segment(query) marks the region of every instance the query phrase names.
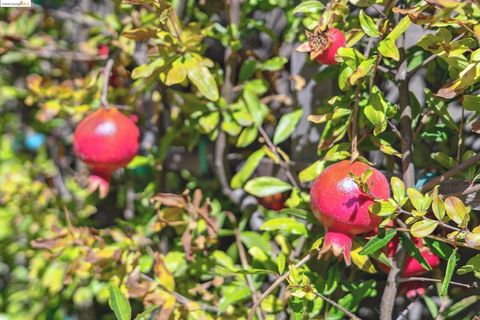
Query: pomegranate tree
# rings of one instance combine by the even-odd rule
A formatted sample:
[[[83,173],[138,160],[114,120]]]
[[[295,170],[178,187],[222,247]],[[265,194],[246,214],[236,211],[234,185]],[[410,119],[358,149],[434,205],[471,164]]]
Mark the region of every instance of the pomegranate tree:
[[[310,57],[312,60],[316,59],[321,64],[332,65],[337,63],[335,56],[339,48],[346,46],[346,40],[343,32],[336,28],[330,28],[325,31],[321,31],[317,27],[313,33],[306,31],[307,41],[298,47],[295,51],[302,52],[310,52]]]
[[[137,153],[139,146],[139,131],[135,123],[128,117],[115,108],[104,109],[102,108],[93,112],[80,122],[76,128],[74,134],[74,151],[77,156],[91,168],[91,175],[89,178],[89,188],[91,191],[98,189],[101,199],[107,195],[109,188],[109,182],[114,171],[127,165]]]
[[[315,180],[310,191],[312,209],[316,217],[325,228],[326,232],[321,253],[325,253],[331,249],[336,257],[343,253],[346,264],[350,264],[350,255],[353,236],[371,231],[378,226],[382,219],[369,212],[369,207],[374,201],[374,197],[380,199],[388,199],[390,191],[388,181],[381,172],[361,162],[350,163],[347,159],[327,167]],[[367,170],[371,170],[371,174],[367,178],[368,193],[360,187],[352,176],[361,177]]]

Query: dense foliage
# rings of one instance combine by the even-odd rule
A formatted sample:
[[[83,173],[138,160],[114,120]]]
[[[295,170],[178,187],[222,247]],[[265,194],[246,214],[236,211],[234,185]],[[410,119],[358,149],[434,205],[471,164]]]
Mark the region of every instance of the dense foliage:
[[[480,276],[479,166],[480,100],[480,2],[472,0],[330,0],[231,0],[219,1],[191,0],[57,1],[33,4],[32,8],[0,8],[0,19],[0,319],[347,319],[470,319],[480,313],[480,293],[476,282]],[[353,238],[350,266],[336,250],[322,250],[326,230],[315,217],[310,206],[310,185],[328,166],[343,160],[364,162],[379,170],[348,174],[357,191],[372,201],[369,210],[379,224]],[[122,111],[140,130],[140,148],[130,163],[115,163],[108,194],[91,185],[90,169],[73,148],[75,127],[90,113],[101,108]],[[391,197],[382,200],[372,191],[372,174],[388,177]],[[123,152],[128,139],[114,143]],[[324,58],[327,49],[335,48],[333,57]]]

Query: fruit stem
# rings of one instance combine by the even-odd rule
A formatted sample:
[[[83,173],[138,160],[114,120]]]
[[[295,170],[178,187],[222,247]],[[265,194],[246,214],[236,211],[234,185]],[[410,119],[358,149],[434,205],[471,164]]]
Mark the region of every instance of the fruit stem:
[[[109,84],[109,81],[114,62],[110,57],[107,61],[106,65],[103,72],[103,85],[101,94],[100,98],[101,106],[108,111],[109,107],[107,96]]]

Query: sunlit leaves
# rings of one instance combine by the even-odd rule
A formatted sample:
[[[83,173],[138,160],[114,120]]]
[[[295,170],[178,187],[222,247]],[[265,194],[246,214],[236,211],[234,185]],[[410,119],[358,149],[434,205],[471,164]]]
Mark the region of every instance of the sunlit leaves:
[[[364,271],[368,273],[375,273],[376,271],[375,267],[374,267],[372,262],[368,256],[360,253],[363,249],[363,247],[354,242],[351,252],[351,259],[352,261],[359,269]]]
[[[197,88],[203,96],[210,100],[215,101],[219,99],[219,94],[217,86],[215,80],[209,70],[209,69],[204,66],[190,65],[187,72],[188,77]]]
[[[274,177],[259,177],[251,180],[246,183],[244,189],[251,194],[258,197],[262,197],[291,190],[292,186],[286,182]]]
[[[110,295],[109,300],[109,304],[110,308],[114,311],[117,320],[131,320],[131,308],[127,298],[123,294],[118,287],[110,283],[109,287],[109,291]]]
[[[265,157],[265,152],[261,149],[251,154],[247,159],[244,165],[234,176],[231,181],[231,187],[235,189],[240,187],[248,180],[255,170],[260,163],[260,161]]]
[[[303,110],[300,109],[284,115],[283,115],[280,120],[278,124],[275,132],[273,138],[273,143],[277,145],[286,140],[292,134],[301,118],[303,114]]]
[[[440,294],[442,296],[444,296],[448,294],[448,288],[455,269],[458,260],[457,251],[453,251],[448,260],[446,269],[444,279],[442,283]]]
[[[282,231],[288,234],[301,235],[307,235],[307,230],[305,225],[292,218],[275,218],[265,222],[260,228],[260,230],[267,231]]]
[[[408,188],[407,191],[408,198],[409,198],[412,204],[416,210],[412,211],[413,215],[417,216],[421,216],[425,215],[431,204],[432,200],[428,194],[422,195],[419,191],[414,188]]]
[[[413,236],[416,237],[421,238],[425,237],[429,235],[435,230],[439,223],[440,222],[433,220],[428,219],[424,220],[421,220],[416,222],[410,227],[410,231]]]
[[[359,17],[361,26],[363,30],[368,36],[373,37],[377,37],[381,34],[380,33],[372,18],[367,15],[363,10],[360,10]]]
[[[426,270],[432,270],[431,266],[429,264],[425,258],[424,258],[419,250],[416,246],[412,241],[412,240],[405,235],[401,233],[400,232],[400,237],[402,246],[407,252],[407,254],[411,256],[420,263],[421,266]]]
[[[395,43],[392,39],[388,38],[386,38],[380,42],[378,46],[378,50],[382,55],[386,57],[391,58],[397,61],[400,59],[400,54],[398,49],[395,44]]]
[[[366,106],[363,110],[366,117],[374,126],[374,135],[378,135],[386,129],[387,125],[387,118],[386,114],[388,107],[388,105],[379,89],[375,85],[372,89],[370,97]]]
[[[466,207],[460,199],[453,196],[451,196],[445,199],[445,209],[448,216],[451,219],[461,227],[465,227],[469,220],[470,207]]]
[[[364,255],[368,255],[376,252],[387,245],[395,236],[398,232],[394,230],[387,230],[384,232],[382,232],[376,235],[371,239],[369,241],[363,248],[359,253],[359,254]]]
[[[303,1],[302,3],[295,7],[292,13],[294,14],[303,13],[312,13],[319,12],[324,8],[324,4],[322,2],[315,0],[309,0],[307,1]]]
[[[325,161],[321,160],[318,160],[300,172],[298,176],[299,179],[302,183],[311,181],[315,179],[323,170],[325,167]]]

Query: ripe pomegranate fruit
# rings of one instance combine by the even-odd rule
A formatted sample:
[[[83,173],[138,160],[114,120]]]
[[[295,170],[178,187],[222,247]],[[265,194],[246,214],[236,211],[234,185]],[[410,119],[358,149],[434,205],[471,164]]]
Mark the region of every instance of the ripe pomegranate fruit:
[[[295,51],[302,52],[310,52],[310,57],[312,60],[315,59],[322,64],[332,65],[337,63],[335,56],[339,48],[346,46],[346,40],[343,32],[336,28],[330,28],[325,31],[321,31],[317,27],[313,33],[306,31],[308,41],[300,45]]]
[[[405,278],[414,277],[430,272],[423,268],[419,262],[414,258],[410,256],[407,256],[400,276]],[[405,293],[408,298],[412,299],[417,296],[423,296],[425,293],[425,287],[422,281],[411,281],[405,282],[400,286],[400,292]],[[433,269],[440,265],[440,258],[431,252],[429,248],[423,244],[421,238],[413,238],[412,240],[420,251],[422,255],[432,268]],[[399,241],[398,236],[389,242],[384,250],[385,254],[389,257],[395,256]],[[384,271],[389,273],[389,268],[383,264],[379,264],[379,267]]]
[[[388,181],[381,172],[361,162],[350,163],[347,159],[327,167],[316,179],[310,189],[311,207],[316,217],[325,228],[326,232],[321,253],[325,253],[331,249],[336,257],[343,253],[346,264],[350,265],[350,255],[353,236],[371,231],[378,226],[382,219],[369,212],[369,206],[374,203],[374,198],[388,199],[390,191]],[[365,193],[357,184],[350,175],[360,176],[369,169],[373,171],[366,182],[369,188],[369,194]]]
[[[109,189],[109,182],[114,171],[128,164],[137,153],[139,146],[139,130],[133,121],[115,108],[103,109],[103,108],[95,111],[90,114],[79,123],[74,132],[74,151],[77,156],[90,167],[92,173],[89,179],[89,189],[92,191],[99,189],[100,198],[104,198],[107,194]]]
[[[277,193],[275,194],[263,197],[257,198],[260,204],[264,207],[269,210],[278,211],[282,210],[285,206],[285,202],[288,197],[288,195],[284,193]]]

